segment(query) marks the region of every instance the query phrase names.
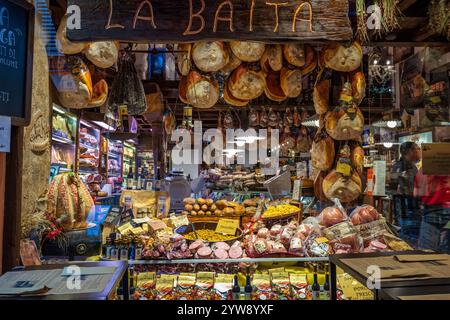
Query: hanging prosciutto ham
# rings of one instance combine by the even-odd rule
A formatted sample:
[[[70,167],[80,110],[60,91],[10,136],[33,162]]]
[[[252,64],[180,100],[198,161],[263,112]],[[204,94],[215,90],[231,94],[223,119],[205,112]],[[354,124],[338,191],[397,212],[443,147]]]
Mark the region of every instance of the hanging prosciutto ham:
[[[305,47],[303,44],[297,43],[289,43],[291,44],[286,44],[283,46],[283,50],[284,56],[287,62],[296,67],[304,67],[306,63],[306,58]]]
[[[275,71],[280,71],[283,65],[283,57],[282,46],[278,44],[274,45],[267,45],[264,53],[261,59],[261,65],[262,69],[266,72]]]
[[[313,167],[319,170],[323,171],[327,171],[331,169],[333,165],[335,156],[335,145],[333,139],[323,130],[317,132],[317,134],[313,142],[311,152],[312,163]]]
[[[265,44],[260,42],[240,41],[231,41],[230,46],[233,53],[236,57],[242,61],[247,62],[255,62],[260,60],[263,55],[265,51]]]
[[[103,42],[95,42],[89,43],[83,52],[89,61],[95,65],[100,68],[109,68],[115,65],[118,60],[119,52],[119,42],[113,41],[105,41]]]
[[[365,154],[364,150],[361,146],[357,145],[352,149],[351,158],[351,162],[354,169],[361,175],[362,175],[364,166],[364,158]]]
[[[231,75],[228,81],[228,88],[231,94],[235,97],[242,100],[250,100],[258,98],[264,91],[266,84],[265,78],[261,71],[257,71],[251,70],[248,66],[243,64],[236,69]]]
[[[186,94],[187,101],[194,107],[204,109],[212,108],[217,102],[219,98],[219,90],[218,83],[201,75],[198,72],[192,71],[188,75]]]
[[[234,55],[232,51],[230,50],[229,54],[230,56],[229,61],[220,71],[226,75],[228,75],[238,67],[242,64],[242,61]]]
[[[352,81],[353,99],[354,103],[358,106],[359,106],[365,97],[366,93],[366,82],[365,77],[363,72],[360,71],[356,72],[352,75]]]
[[[279,72],[272,71],[267,74],[266,79],[265,95],[272,101],[281,102],[287,99],[287,97],[284,92],[281,86],[280,73],[281,72]]]
[[[192,52],[192,58],[194,62],[198,69],[204,72],[214,72],[218,71],[227,65],[229,61],[229,57],[228,50],[223,42],[216,41],[214,42],[197,42],[193,45]]]
[[[320,80],[315,86],[313,92],[313,97],[314,107],[317,115],[322,115],[328,112],[329,104],[329,93],[331,84],[331,80]]]
[[[179,51],[183,51],[181,52],[176,54],[176,61],[178,69],[178,70],[182,76],[187,76],[189,73],[191,69],[192,44],[186,43],[188,44],[178,44],[176,48]]]
[[[352,173],[351,177],[346,177],[342,174],[336,171],[332,171],[323,181],[322,187],[325,195],[330,201],[334,198],[339,199],[343,203],[348,203],[356,200],[360,195],[362,191],[362,182],[360,177],[357,172]]]
[[[294,69],[282,68],[280,75],[281,87],[285,95],[290,98],[297,98],[301,94],[302,88],[302,72],[298,69]]]
[[[351,72],[359,68],[362,62],[363,55],[362,48],[358,42],[354,42],[349,46],[345,46],[341,44],[335,43],[328,46],[323,52],[323,62],[327,67],[336,71],[343,72]]]
[[[352,95],[351,83],[345,83],[342,90],[340,100],[340,106],[336,107],[333,111],[327,113],[325,121],[326,130],[331,137],[336,140],[354,140],[359,139],[364,127],[364,118],[359,108],[354,105]]]
[[[229,88],[228,83],[227,81],[224,85],[223,94],[223,98],[225,102],[232,106],[239,107],[243,107],[249,104],[249,100],[244,100],[236,98],[230,91]]]
[[[314,48],[310,46],[305,46],[305,55],[306,53],[305,61],[305,65],[300,68],[301,71],[303,76],[304,76],[310,73],[316,69],[318,62],[318,60],[316,52]]]
[[[249,127],[254,128],[256,128],[258,125],[259,127],[260,120],[260,116],[258,112],[254,109],[251,109],[249,113]]]

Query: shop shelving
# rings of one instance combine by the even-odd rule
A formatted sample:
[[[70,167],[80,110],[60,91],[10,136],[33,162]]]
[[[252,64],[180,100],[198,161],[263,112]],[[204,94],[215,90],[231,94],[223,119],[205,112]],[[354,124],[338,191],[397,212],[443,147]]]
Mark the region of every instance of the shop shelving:
[[[252,258],[230,259],[185,259],[163,260],[128,260],[128,264],[131,266],[136,265],[166,265],[189,264],[218,264],[229,263],[233,264],[240,263],[268,263],[273,262],[278,263],[293,262],[312,263],[316,262],[320,262],[329,263],[329,257],[297,257],[275,258],[268,257],[266,258]]]

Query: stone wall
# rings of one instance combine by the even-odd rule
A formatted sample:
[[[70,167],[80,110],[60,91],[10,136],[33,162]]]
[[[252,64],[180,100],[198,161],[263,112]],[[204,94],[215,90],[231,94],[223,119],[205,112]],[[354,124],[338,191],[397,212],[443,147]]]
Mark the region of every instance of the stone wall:
[[[34,209],[36,201],[41,194],[47,189],[50,170],[51,154],[50,138],[51,100],[48,60],[41,33],[41,17],[36,9],[35,37],[34,48],[33,79],[32,94],[32,117],[30,126],[24,129],[23,141],[22,196],[22,225],[24,228]],[[31,3],[35,2],[32,0],[27,0]]]

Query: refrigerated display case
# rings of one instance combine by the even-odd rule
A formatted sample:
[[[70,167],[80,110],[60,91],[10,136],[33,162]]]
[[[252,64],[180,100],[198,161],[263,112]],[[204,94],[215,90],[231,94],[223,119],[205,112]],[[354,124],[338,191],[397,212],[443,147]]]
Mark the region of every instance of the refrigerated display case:
[[[76,150],[76,133],[77,119],[75,115],[70,113],[64,109],[55,104],[53,105],[52,128],[52,142],[51,159],[52,167],[58,168],[58,172],[69,172],[74,170]]]

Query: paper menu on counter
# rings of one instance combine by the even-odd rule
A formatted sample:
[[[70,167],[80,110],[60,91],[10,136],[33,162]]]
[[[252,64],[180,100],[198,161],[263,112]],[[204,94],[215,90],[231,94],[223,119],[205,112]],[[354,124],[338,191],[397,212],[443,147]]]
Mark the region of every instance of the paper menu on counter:
[[[81,268],[81,275],[79,277],[73,275],[69,276],[63,275],[64,268],[51,270],[36,270],[9,272],[0,277],[0,295],[23,295],[29,293],[31,294],[48,287],[49,291],[45,294],[50,295],[73,294],[99,293],[103,291],[111,280],[113,276],[114,271],[106,268]],[[102,274],[91,274],[93,273],[104,273]]]

